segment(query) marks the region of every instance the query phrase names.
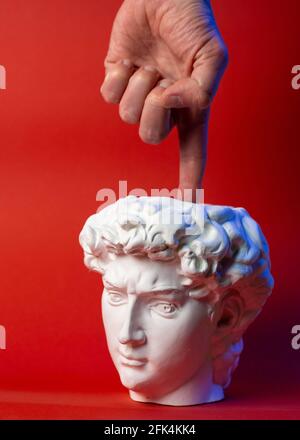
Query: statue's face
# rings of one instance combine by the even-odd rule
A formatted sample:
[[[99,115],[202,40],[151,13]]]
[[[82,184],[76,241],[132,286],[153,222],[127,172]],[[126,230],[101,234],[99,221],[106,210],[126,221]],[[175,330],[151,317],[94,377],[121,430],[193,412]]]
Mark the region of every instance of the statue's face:
[[[208,315],[208,305],[204,302],[189,297],[186,287],[181,286],[181,277],[177,272],[179,262],[171,262],[153,261],[145,257],[136,257],[127,255],[118,257],[109,264],[103,277],[104,289],[102,299],[102,311],[108,346],[114,363],[119,373],[122,384],[130,390],[143,392],[150,396],[157,395],[163,395],[182,386],[202,369],[206,371],[211,368],[211,357],[210,353],[211,337],[213,330],[211,321]]]

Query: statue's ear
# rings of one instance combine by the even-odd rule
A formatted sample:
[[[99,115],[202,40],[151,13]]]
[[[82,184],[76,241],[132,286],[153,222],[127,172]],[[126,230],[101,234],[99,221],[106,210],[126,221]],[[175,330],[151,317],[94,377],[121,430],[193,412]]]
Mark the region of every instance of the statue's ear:
[[[226,293],[222,299],[217,311],[214,315],[213,319],[215,327],[215,334],[216,336],[229,334],[233,331],[238,327],[240,322],[243,315],[244,307],[244,302],[241,296],[238,291],[232,289]]]

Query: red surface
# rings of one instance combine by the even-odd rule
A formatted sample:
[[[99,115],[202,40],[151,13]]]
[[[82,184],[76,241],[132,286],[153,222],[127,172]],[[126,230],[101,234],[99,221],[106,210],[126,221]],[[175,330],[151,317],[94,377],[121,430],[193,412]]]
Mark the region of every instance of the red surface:
[[[258,389],[252,392],[248,388],[247,393],[243,392],[236,398],[232,396],[228,397],[225,401],[214,404],[197,405],[186,407],[175,407],[152,404],[143,404],[132,401],[125,392],[97,394],[74,394],[61,393],[57,394],[41,393],[20,393],[6,392],[0,394],[0,420],[4,414],[5,419],[81,419],[110,420],[114,419],[123,420],[143,419],[152,420],[234,420],[276,420],[280,419],[291,420],[300,420],[300,403],[296,396],[286,395],[274,397],[274,392],[264,396]]]
[[[291,68],[300,62],[299,1],[261,0],[214,2],[217,19],[229,49],[230,63],[213,108],[210,130],[209,159],[204,183],[206,202],[245,207],[261,225],[270,243],[275,290],[262,314],[249,330],[239,369],[235,374],[230,399],[218,405],[205,406],[201,413],[196,409],[164,409],[131,403],[124,393],[107,352],[100,315],[101,279],[84,268],[77,238],[86,217],[97,210],[96,192],[103,187],[117,189],[119,180],[128,179],[128,188],[176,187],[178,175],[177,139],[175,133],[159,147],[147,146],[138,139],[137,129],[120,122],[116,107],[106,105],[98,94],[103,75],[103,63],[112,21],[120,1],[78,0],[2,0],[0,20],[0,63],[7,69],[7,90],[0,90],[0,183],[1,187],[0,206],[1,261],[0,268],[0,322],[7,330],[7,350],[0,350],[0,389],[28,392],[20,403],[18,395],[9,394],[12,403],[1,403],[0,411],[1,418],[102,417],[129,417],[199,417],[216,418],[299,417],[300,375],[299,370],[300,352],[291,349],[291,327],[300,323],[300,301],[298,281],[299,215],[298,188],[300,91],[291,88]],[[80,404],[56,406],[65,393],[80,393]],[[35,393],[43,393],[43,400],[34,401]],[[99,401],[91,403],[90,393],[96,394]],[[7,394],[1,394],[0,402],[7,402]],[[49,404],[47,392],[53,393]]]

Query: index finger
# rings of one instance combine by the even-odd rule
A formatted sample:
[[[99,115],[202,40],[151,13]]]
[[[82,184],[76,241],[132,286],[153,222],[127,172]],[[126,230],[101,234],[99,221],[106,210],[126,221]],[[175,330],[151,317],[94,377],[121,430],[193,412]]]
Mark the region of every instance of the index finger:
[[[189,108],[186,108],[176,111],[176,120],[179,138],[180,154],[179,188],[184,196],[184,190],[189,190],[186,194],[185,200],[188,201],[197,202],[197,195],[196,190],[201,188],[204,173],[206,164],[207,154],[207,141],[209,113],[209,109],[201,110],[201,111]]]

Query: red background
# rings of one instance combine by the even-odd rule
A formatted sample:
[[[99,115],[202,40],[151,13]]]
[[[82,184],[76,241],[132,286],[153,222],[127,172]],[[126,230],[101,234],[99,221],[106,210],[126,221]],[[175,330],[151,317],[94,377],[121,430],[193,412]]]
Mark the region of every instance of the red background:
[[[291,88],[292,67],[300,63],[299,0],[213,1],[216,18],[229,49],[230,63],[213,107],[210,129],[209,158],[204,182],[206,202],[245,207],[261,225],[270,245],[275,289],[263,312],[246,334],[244,353],[225,402],[217,405],[188,408],[163,408],[131,402],[121,384],[107,352],[101,320],[100,305],[101,281],[97,274],[90,274],[83,265],[78,235],[87,217],[97,210],[96,192],[103,187],[118,189],[118,181],[128,179],[128,188],[176,187],[178,175],[178,150],[176,132],[160,146],[149,146],[138,140],[137,127],[125,125],[119,118],[117,107],[105,104],[98,93],[103,76],[103,64],[112,23],[121,0],[78,0],[2,0],[0,20],[0,63],[7,69],[7,90],[0,90],[1,193],[0,198],[1,263],[0,268],[0,322],[7,330],[7,350],[0,351],[0,417],[50,417],[189,418],[242,418],[300,418],[300,352],[291,349],[291,327],[300,323],[300,301],[298,281],[299,215],[298,193],[300,92]]]

